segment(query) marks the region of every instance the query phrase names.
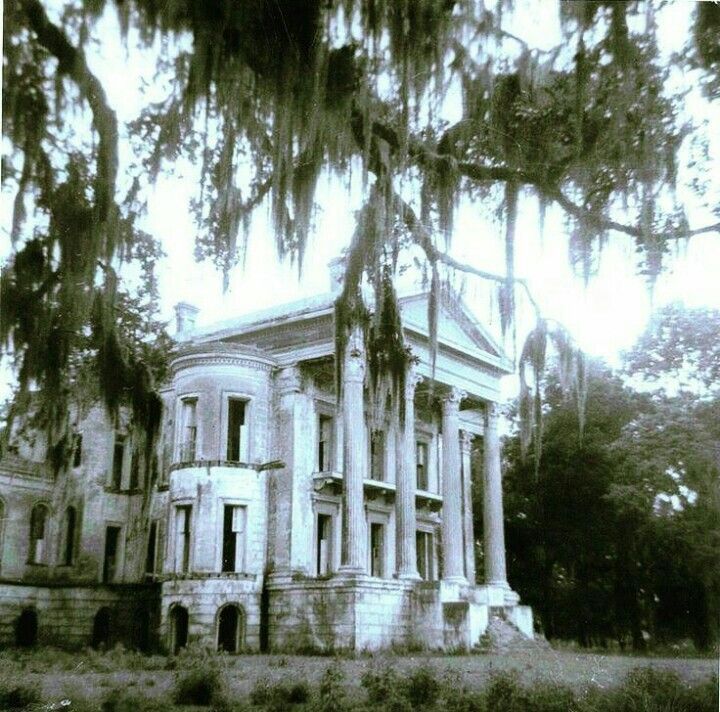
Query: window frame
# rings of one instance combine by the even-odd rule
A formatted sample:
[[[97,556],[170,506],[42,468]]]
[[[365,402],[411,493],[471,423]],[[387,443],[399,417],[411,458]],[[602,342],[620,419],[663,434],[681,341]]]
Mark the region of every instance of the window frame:
[[[201,420],[199,417],[200,394],[196,392],[188,392],[177,397],[176,404],[176,414],[175,435],[173,451],[173,462],[178,463],[193,462],[198,460],[198,446],[201,436]],[[185,419],[185,409],[184,404],[188,402],[194,402],[195,406],[195,436],[193,452],[193,458],[190,460],[185,458],[183,453],[187,442],[183,439],[186,426]]]
[[[172,572],[175,574],[188,574],[192,572],[194,561],[193,551],[194,545],[195,518],[196,516],[194,503],[190,500],[177,500],[172,503],[173,510],[172,527]],[[178,511],[180,508],[189,510],[189,517],[186,517],[186,523],[189,522],[186,540],[187,547],[184,553],[183,561],[183,568],[178,569],[178,541],[177,518]],[[184,561],[187,561],[187,567],[184,566]]]
[[[249,573],[249,555],[248,548],[249,536],[248,536],[250,517],[250,504],[248,500],[220,499],[219,508],[222,514],[218,517],[219,521],[219,537],[218,544],[219,560],[217,563],[217,570],[221,573],[235,573],[244,574]],[[242,559],[239,570],[237,566],[238,553],[237,548],[237,537],[235,544],[235,568],[232,570],[224,570],[225,526],[225,511],[227,507],[231,507],[236,508],[240,507],[244,509],[244,522],[242,554]]]
[[[125,526],[123,522],[111,520],[105,520],[104,522],[102,555],[100,571],[100,582],[104,584],[109,584],[121,582],[123,578],[124,561],[125,551]],[[118,529],[118,544],[116,552],[114,572],[111,579],[105,580],[105,576],[107,549],[108,531],[111,527]]]
[[[233,391],[222,391],[221,436],[219,459],[229,462],[248,464],[252,462],[254,452],[253,443],[254,429],[253,425],[254,415],[254,396],[245,392]],[[228,459],[230,402],[231,400],[242,401],[245,406],[242,426],[245,430],[246,436],[240,438],[239,447],[239,460],[232,460]],[[245,441],[246,452],[244,460],[242,456],[243,440]]]
[[[38,566],[48,566],[48,553],[49,527],[51,514],[51,510],[49,505],[45,500],[35,501],[30,511],[29,525],[30,525],[28,540],[29,545],[27,561],[28,564]],[[45,510],[45,514],[43,522],[43,535],[42,539],[35,537],[35,524],[34,519],[35,511],[39,509]],[[43,544],[42,554],[38,557],[36,543],[41,540]]]

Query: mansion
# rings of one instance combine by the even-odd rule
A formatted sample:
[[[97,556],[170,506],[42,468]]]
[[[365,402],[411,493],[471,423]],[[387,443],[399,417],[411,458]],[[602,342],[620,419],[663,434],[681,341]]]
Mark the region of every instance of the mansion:
[[[492,337],[457,298],[445,297],[438,318],[438,344],[435,368],[431,363],[427,293],[399,298],[405,337],[417,361],[406,379],[404,421],[370,425],[362,336],[352,336],[344,357],[340,403],[335,392],[334,291],[330,293],[204,328],[195,328],[196,309],[188,304],[177,305],[178,347],[163,391],[164,411],[161,436],[147,481],[130,428],[110,421],[101,406],[89,406],[75,417],[75,448],[67,471],[56,478],[46,462],[42,439],[20,438],[0,463],[0,645],[125,646],[173,651],[195,641],[231,652],[258,650],[299,652],[385,648],[470,649],[479,642],[492,615],[501,615],[530,639],[533,635],[532,614],[506,582],[501,463],[497,407],[501,380],[513,367]],[[473,502],[482,507],[482,531],[474,531]],[[484,571],[475,571],[476,552],[482,546]]]

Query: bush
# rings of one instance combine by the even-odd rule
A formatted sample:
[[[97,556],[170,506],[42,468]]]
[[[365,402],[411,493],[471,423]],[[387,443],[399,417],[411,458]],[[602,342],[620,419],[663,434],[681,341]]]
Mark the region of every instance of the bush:
[[[22,710],[31,706],[37,705],[40,701],[40,694],[37,688],[29,687],[31,686],[16,683],[9,680],[2,680],[0,683],[0,710]]]
[[[136,692],[130,692],[121,688],[116,688],[109,693],[102,702],[101,708],[102,712],[168,712],[174,708],[169,702],[157,699],[149,699]]]
[[[361,685],[366,690],[368,703],[373,704],[381,704],[397,694],[399,685],[396,673],[392,667],[387,664],[379,668],[370,668],[365,671],[361,678]]]
[[[293,683],[283,682],[273,684],[266,680],[258,680],[250,694],[250,701],[252,705],[279,712],[293,705],[305,704],[310,700],[311,696],[310,686],[307,682],[303,681]]]
[[[176,704],[181,705],[212,706],[216,709],[228,707],[224,677],[220,662],[220,658],[212,652],[201,648],[193,647],[183,652],[182,656],[178,656],[173,698]]]
[[[319,687],[319,696],[316,707],[317,712],[345,712],[351,707],[346,698],[344,686],[345,680],[345,676],[339,660],[335,659],[331,665],[327,667],[321,679]]]
[[[441,689],[441,684],[437,677],[436,673],[430,666],[422,666],[413,670],[404,682],[405,696],[415,710],[424,707],[432,707],[436,702],[439,696]]]

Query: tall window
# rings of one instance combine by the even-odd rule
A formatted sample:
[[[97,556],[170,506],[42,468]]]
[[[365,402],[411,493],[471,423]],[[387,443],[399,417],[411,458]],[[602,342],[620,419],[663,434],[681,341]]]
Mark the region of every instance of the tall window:
[[[333,469],[332,462],[332,447],[333,417],[320,414],[318,421],[317,466],[318,472],[326,472]]]
[[[75,559],[75,553],[77,533],[77,511],[73,506],[68,506],[65,513],[64,539],[63,556],[62,561],[64,566],[69,566],[73,564]]]
[[[385,478],[385,435],[383,431],[375,430],[370,433],[370,478],[376,480],[383,481]]]
[[[417,530],[416,535],[417,567],[422,580],[434,580],[433,536],[431,532],[421,531]]]
[[[4,502],[0,497],[0,567],[2,563],[2,558],[4,546],[5,510],[5,506]]]
[[[245,506],[224,505],[223,529],[222,572],[243,572],[245,567],[245,542],[246,510]]]
[[[157,521],[152,521],[150,525],[146,558],[145,570],[146,574],[151,575],[156,572],[157,546],[158,532]]]
[[[122,480],[124,460],[125,444],[125,436],[123,435],[117,434],[114,442],[112,472],[112,488],[116,490],[120,490],[122,486]]]
[[[106,532],[102,580],[106,583],[111,583],[116,579],[119,555],[121,526],[106,526]]]
[[[133,451],[131,457],[129,487],[130,490],[135,490],[139,489],[140,483],[140,460],[138,451]]]
[[[332,569],[332,516],[327,514],[317,514],[317,531],[316,554],[316,573],[319,577],[330,573]]]
[[[235,398],[230,398],[228,402],[227,458],[228,461],[237,462],[248,462],[248,430],[245,421],[247,401]]]
[[[187,573],[189,570],[191,538],[191,520],[192,508],[190,505],[176,506],[175,517],[175,571],[179,573]]]
[[[197,424],[197,398],[186,398],[181,401],[181,425],[179,458],[181,462],[190,462],[196,460]]]
[[[73,458],[72,467],[79,467],[82,462],[82,433],[75,433],[73,437]]]
[[[428,490],[428,445],[426,442],[418,441],[416,443],[416,466],[417,470],[416,487],[420,490]]]
[[[376,577],[384,577],[385,544],[385,526],[381,523],[370,523],[370,575]]]
[[[30,541],[29,562],[37,564],[46,562],[46,550],[47,522],[49,511],[46,505],[42,504],[36,504],[31,512],[30,531]]]

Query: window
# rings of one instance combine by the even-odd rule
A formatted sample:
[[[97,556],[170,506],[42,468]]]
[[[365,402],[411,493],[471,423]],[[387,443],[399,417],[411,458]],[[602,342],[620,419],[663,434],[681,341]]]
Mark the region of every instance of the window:
[[[105,583],[109,583],[114,581],[117,575],[121,527],[119,526],[106,526],[106,532],[102,580]]]
[[[46,540],[47,520],[49,511],[46,505],[42,504],[36,504],[33,509],[31,514],[30,529],[30,540],[29,563],[39,564],[45,563],[46,555]]]
[[[77,533],[77,512],[74,507],[70,506],[66,508],[65,516],[64,537],[64,542],[62,563],[66,566],[70,566],[74,563]]]
[[[247,402],[244,400],[234,398],[230,398],[228,402],[227,458],[228,461],[237,462],[248,462],[248,429],[245,423],[246,408]]]
[[[189,571],[191,536],[191,521],[192,507],[188,505],[176,507],[175,516],[175,571],[179,573],[186,573]]]
[[[428,487],[428,445],[426,442],[418,441],[416,443],[416,470],[417,474],[416,481],[416,485],[417,489],[427,491]]]
[[[125,446],[125,436],[118,434],[115,438],[113,454],[112,473],[112,488],[116,490],[120,490],[122,486],[122,481]]]
[[[383,524],[374,522],[370,524],[370,575],[374,577],[384,577],[385,540],[385,528]]]
[[[153,521],[150,525],[148,540],[145,569],[146,574],[151,575],[155,574],[156,570],[157,547],[158,533],[158,528],[157,521]]]
[[[224,505],[223,529],[222,572],[244,572],[245,558],[245,542],[246,506]]]
[[[317,468],[319,472],[326,472],[333,469],[332,460],[332,452],[333,440],[332,436],[333,430],[333,418],[329,416],[320,414],[318,420]]]
[[[0,567],[2,563],[2,557],[4,546],[4,535],[5,513],[5,506],[4,502],[0,497]]]
[[[196,458],[197,428],[197,398],[186,398],[181,401],[181,427],[180,436],[179,459],[182,462],[193,462]]]
[[[370,433],[370,479],[382,481],[385,479],[385,435],[383,431],[375,430]]]
[[[419,575],[425,580],[434,580],[434,567],[433,534],[430,532],[417,530],[416,535],[417,567]]]
[[[316,530],[317,534],[315,555],[316,559],[316,575],[321,576],[328,575],[332,570],[332,516],[328,514],[320,514],[317,515]]]
[[[76,468],[82,464],[82,434],[76,432],[73,437],[73,459],[72,466]]]

